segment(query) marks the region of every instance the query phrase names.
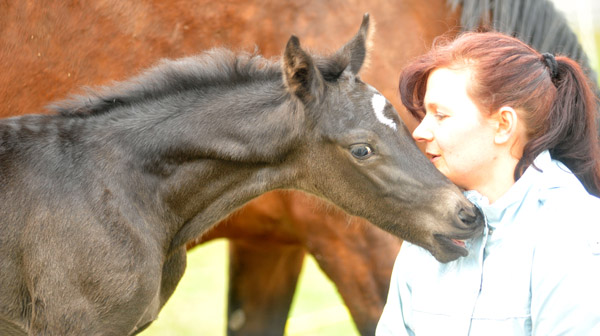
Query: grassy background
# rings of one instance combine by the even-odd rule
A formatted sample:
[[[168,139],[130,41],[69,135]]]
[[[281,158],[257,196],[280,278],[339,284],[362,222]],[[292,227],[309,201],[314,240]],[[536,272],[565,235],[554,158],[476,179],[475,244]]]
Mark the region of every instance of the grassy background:
[[[157,321],[140,335],[149,336],[225,335],[226,317],[227,267],[227,240],[219,239],[196,248],[188,254],[188,265],[186,272],[175,293],[161,312]],[[359,335],[335,288],[320,270],[312,257],[306,257],[286,329],[286,335],[291,336],[319,335],[342,336]]]

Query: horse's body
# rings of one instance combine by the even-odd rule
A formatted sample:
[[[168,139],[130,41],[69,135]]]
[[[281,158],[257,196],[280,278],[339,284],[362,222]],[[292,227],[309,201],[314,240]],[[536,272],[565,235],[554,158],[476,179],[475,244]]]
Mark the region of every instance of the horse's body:
[[[366,15],[358,35],[330,57],[312,57],[300,48],[298,38],[290,38],[280,64],[269,62],[258,56],[236,55],[224,50],[164,63],[132,80],[54,106],[59,114],[17,116],[0,121],[0,211],[5,215],[0,223],[0,256],[0,332],[36,335],[127,335],[137,333],[153,321],[174,290],[185,268],[186,244],[203,233],[228,214],[262,193],[276,189],[299,189],[331,201],[350,213],[364,218],[394,234],[427,248],[439,261],[446,262],[466,254],[466,250],[452,240],[470,238],[482,230],[483,218],[475,206],[422,156],[393,107],[379,92],[356,77],[367,55],[368,19]]]
[[[161,58],[187,55],[215,46],[225,45],[251,50],[256,46],[267,56],[276,55],[291,32],[300,34],[305,44],[321,48],[339,45],[340,35],[354,28],[356,17],[366,11],[373,13],[378,22],[370,68],[363,72],[363,77],[382,91],[396,106],[400,106],[396,92],[397,74],[406,60],[426,50],[433,38],[444,33],[452,35],[459,30],[460,21],[469,28],[479,25],[480,15],[495,11],[484,1],[465,0],[465,6],[458,0],[416,0],[324,1],[284,2],[254,0],[235,3],[139,1],[25,1],[0,3],[0,87],[3,97],[0,116],[38,112],[51,101],[62,97],[82,85],[96,85],[130,76]],[[254,200],[198,240],[202,242],[217,237],[230,237],[231,260],[229,315],[246,316],[245,322],[228,328],[231,334],[282,334],[305,250],[315,256],[321,267],[336,285],[362,334],[372,334],[384,303],[393,262],[401,242],[359,218],[348,216],[301,193],[275,191]],[[537,29],[543,30],[536,39],[553,37],[543,25],[538,25],[522,7],[517,20],[504,10],[493,16],[493,24],[512,30],[518,24],[531,23],[527,30],[531,35]],[[517,1],[528,9],[540,1]],[[411,118],[404,118],[410,128],[415,126]],[[502,15],[511,19],[511,24],[502,23]],[[551,29],[559,27],[553,20]]]

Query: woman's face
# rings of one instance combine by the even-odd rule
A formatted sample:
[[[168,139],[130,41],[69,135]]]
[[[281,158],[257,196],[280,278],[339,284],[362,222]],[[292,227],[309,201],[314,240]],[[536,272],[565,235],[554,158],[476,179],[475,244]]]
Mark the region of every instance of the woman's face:
[[[425,150],[432,163],[445,175],[458,186],[468,190],[480,190],[490,179],[491,167],[496,157],[494,142],[495,129],[479,110],[467,93],[467,86],[470,79],[470,73],[468,69],[455,70],[444,68],[440,68],[435,70],[429,75],[424,102],[426,113],[425,117],[413,133],[414,139],[419,142],[425,142],[426,146]]]

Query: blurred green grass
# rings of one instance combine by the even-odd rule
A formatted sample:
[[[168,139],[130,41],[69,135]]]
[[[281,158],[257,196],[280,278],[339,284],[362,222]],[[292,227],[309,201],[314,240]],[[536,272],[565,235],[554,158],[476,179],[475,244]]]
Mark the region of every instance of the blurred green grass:
[[[201,245],[188,253],[188,267],[174,294],[164,307],[156,321],[140,335],[145,336],[175,336],[202,335],[217,336],[226,334],[226,304],[227,282],[227,240],[220,239]],[[346,336],[359,335],[346,308],[333,284],[321,271],[312,257],[307,256],[300,277],[286,329],[286,336],[306,336],[313,335],[336,336]]]

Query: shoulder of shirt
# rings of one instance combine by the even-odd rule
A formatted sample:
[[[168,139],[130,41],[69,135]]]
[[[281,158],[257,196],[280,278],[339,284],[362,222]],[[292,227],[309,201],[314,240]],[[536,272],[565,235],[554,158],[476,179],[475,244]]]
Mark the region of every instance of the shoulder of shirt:
[[[593,205],[600,206],[600,199],[588,193],[582,184],[574,174],[562,163],[556,160],[546,161],[540,168],[540,176],[537,186],[538,199],[540,207],[552,213],[560,212],[567,213],[572,212],[576,210],[583,213],[592,213]]]
[[[538,199],[538,208],[534,217],[536,221],[536,231],[539,239],[544,240],[548,239],[555,240],[560,239],[561,244],[587,244],[587,240],[591,245],[600,240],[600,219],[598,219],[598,212],[600,208],[600,198],[590,195],[577,178],[565,165],[558,161],[553,160],[548,164],[543,165],[537,191]]]

